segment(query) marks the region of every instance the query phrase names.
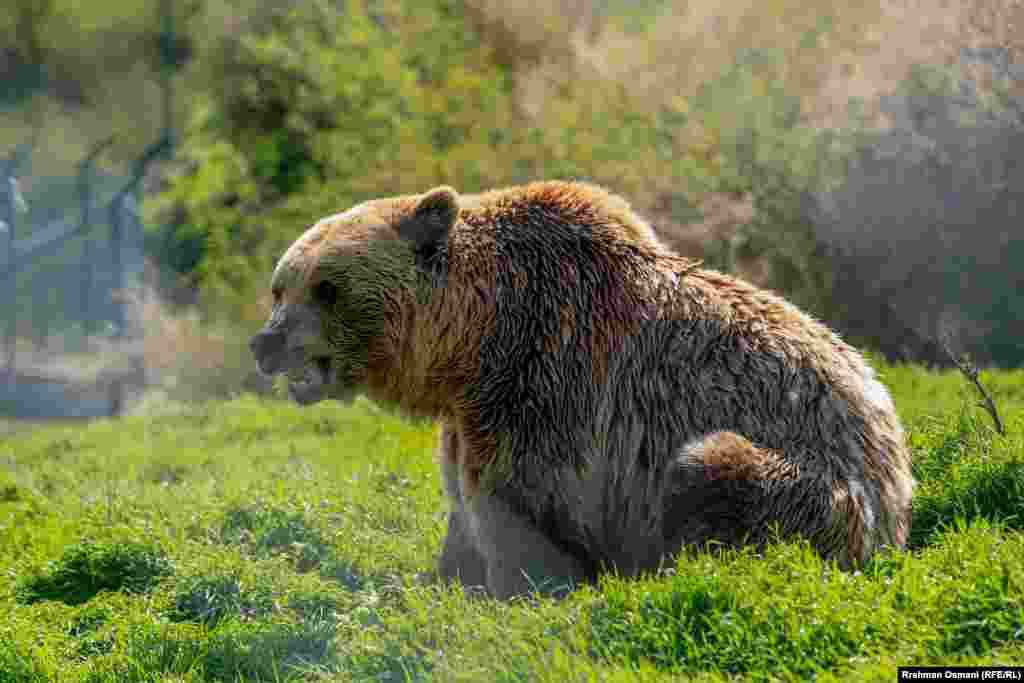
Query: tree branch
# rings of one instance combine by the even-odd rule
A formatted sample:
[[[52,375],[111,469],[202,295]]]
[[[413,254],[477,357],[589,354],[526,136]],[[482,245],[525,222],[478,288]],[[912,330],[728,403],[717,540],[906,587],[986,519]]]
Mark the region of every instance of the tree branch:
[[[939,340],[939,345],[944,352],[966,378],[977,388],[983,399],[978,405],[986,410],[992,418],[999,434],[1005,436],[1006,433],[995,403],[980,381],[979,376],[979,370],[969,359],[965,354],[959,357],[954,354],[944,334]]]

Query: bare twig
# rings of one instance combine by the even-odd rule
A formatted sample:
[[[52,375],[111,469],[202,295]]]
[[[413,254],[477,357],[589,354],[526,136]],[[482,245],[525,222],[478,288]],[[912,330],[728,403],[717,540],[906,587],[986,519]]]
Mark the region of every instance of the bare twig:
[[[966,355],[958,356],[954,354],[944,334],[939,340],[940,347],[966,378],[977,388],[983,399],[978,405],[986,410],[992,418],[999,434],[1005,436],[1005,430],[995,403],[980,381],[979,376],[979,370]]]

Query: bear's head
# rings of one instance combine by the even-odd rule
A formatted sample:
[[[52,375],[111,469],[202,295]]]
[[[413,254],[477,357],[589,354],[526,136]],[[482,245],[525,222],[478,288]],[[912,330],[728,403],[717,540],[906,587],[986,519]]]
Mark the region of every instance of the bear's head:
[[[403,318],[417,296],[417,290],[430,281],[420,275],[429,270],[434,256],[444,245],[459,215],[459,196],[450,187],[440,187],[422,195],[370,201],[316,223],[291,245],[275,267],[271,282],[273,305],[268,324],[250,340],[250,348],[263,374],[287,374],[290,397],[303,406],[325,399],[348,401],[359,391],[393,382],[386,376],[394,371],[407,340],[402,338]]]

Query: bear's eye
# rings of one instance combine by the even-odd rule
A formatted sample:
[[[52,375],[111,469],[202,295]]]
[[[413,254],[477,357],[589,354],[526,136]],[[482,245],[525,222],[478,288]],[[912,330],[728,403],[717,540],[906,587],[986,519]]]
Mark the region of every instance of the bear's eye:
[[[325,306],[332,306],[337,300],[338,291],[336,285],[332,282],[328,280],[322,280],[314,287],[312,292],[314,300],[319,304]]]

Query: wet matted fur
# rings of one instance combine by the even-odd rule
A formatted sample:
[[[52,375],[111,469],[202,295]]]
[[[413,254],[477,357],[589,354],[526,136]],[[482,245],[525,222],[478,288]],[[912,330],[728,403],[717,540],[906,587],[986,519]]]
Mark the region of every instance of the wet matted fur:
[[[316,223],[289,248],[272,275],[274,306],[267,328],[252,340],[252,351],[265,373],[288,372],[293,398],[304,404],[326,399],[345,400],[358,391],[411,415],[439,418],[443,425],[438,457],[452,513],[438,571],[506,598],[537,589],[557,591],[612,568],[627,576],[654,569],[685,545],[764,543],[773,529],[807,538],[821,554],[845,567],[859,566],[881,547],[903,548],[908,535],[913,478],[901,427],[888,393],[859,353],[783,298],[670,253],[622,198],[584,183],[544,182],[462,197],[445,186],[420,195],[374,200]]]

